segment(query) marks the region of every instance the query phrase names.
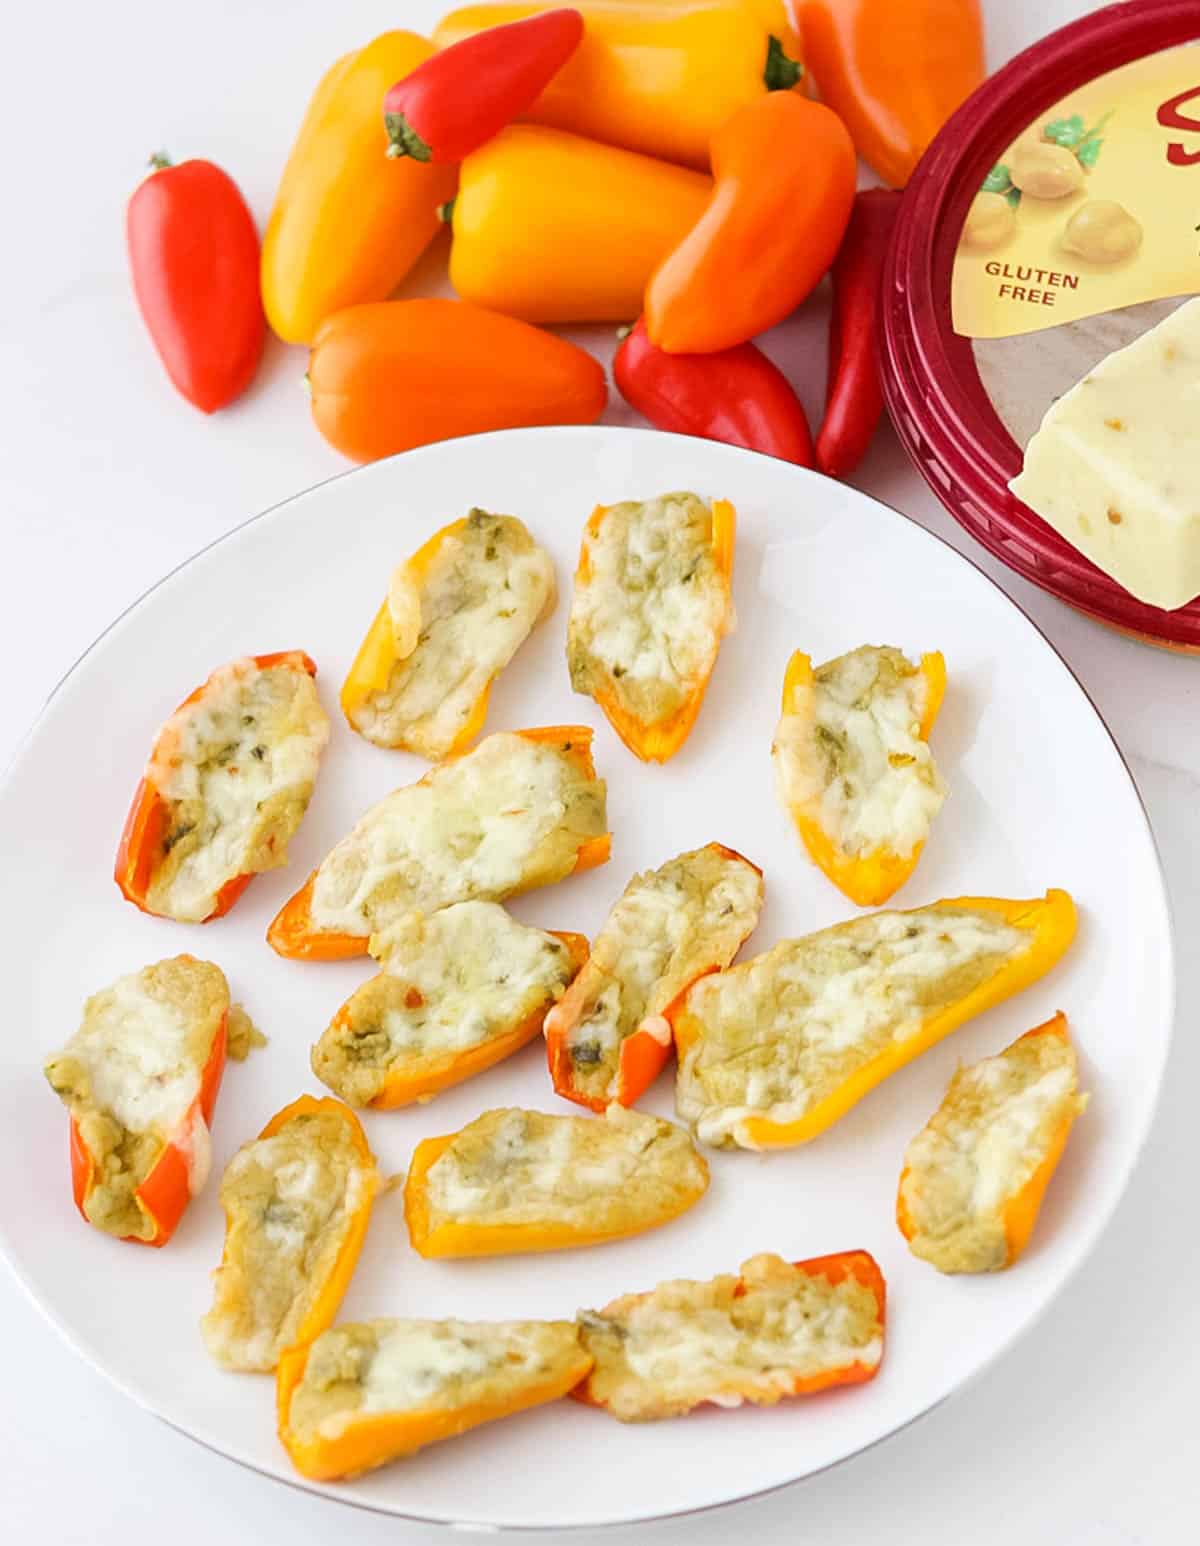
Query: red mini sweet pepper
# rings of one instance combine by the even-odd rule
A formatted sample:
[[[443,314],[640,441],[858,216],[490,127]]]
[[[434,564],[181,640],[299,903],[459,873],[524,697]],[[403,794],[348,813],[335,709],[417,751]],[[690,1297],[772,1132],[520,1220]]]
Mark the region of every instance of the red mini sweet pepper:
[[[884,409],[877,359],[881,269],[902,194],[894,190],[874,189],[857,193],[847,231],[832,270],[833,298],[826,407],[816,444],[817,467],[827,475],[840,478],[854,471],[868,448]]]
[[[651,343],[641,319],[619,346],[613,361],[613,378],[626,401],[658,428],[747,448],[807,467],[814,466],[814,447],[804,408],[784,375],[752,342],[709,354],[668,354]]]
[[[461,161],[530,108],[573,53],[584,35],[584,21],[579,11],[562,7],[474,34],[435,54],[390,88],[384,99],[384,119],[389,141],[387,155],[441,163]]]
[[[151,159],[152,172],[130,196],[126,218],[127,249],[136,301],[152,340],[172,383],[187,400],[207,414],[227,405],[244,392],[256,372],[266,335],[259,283],[259,239],[252,215],[238,187],[224,171],[209,160],[193,159],[174,166],[164,154]]]

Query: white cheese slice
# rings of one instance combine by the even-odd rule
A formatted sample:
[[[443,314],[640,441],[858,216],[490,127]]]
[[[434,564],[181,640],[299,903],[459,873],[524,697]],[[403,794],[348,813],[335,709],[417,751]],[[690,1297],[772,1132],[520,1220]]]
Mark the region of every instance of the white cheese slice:
[[[1141,601],[1167,609],[1179,608],[1200,594],[1200,440],[1195,431],[1200,408],[1200,301],[1197,297],[1126,347],[1111,353],[1050,408],[1028,446],[1022,473],[1010,484],[1011,491],[1088,558]]]

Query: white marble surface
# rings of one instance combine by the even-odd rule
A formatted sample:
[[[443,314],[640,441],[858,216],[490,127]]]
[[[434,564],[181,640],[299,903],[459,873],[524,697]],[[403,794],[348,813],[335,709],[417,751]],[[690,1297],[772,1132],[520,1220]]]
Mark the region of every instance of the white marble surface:
[[[341,6],[210,0],[200,8],[117,0],[105,7],[25,7],[9,20],[8,68],[0,103],[8,220],[0,261],[7,304],[0,373],[0,494],[6,561],[0,568],[0,656],[4,694],[0,765],[6,762],[54,684],[101,629],[160,575],[250,514],[342,468],[306,420],[302,353],[272,344],[253,392],[233,410],[207,420],[172,395],[140,331],[123,266],[121,204],[151,149],[212,156],[235,174],[261,218],[306,92],[331,58],[389,25],[427,25],[442,8],[433,0],[361,0]],[[812,1540],[935,1546],[1181,1546],[1195,1541],[1200,1504],[1193,1411],[1200,1356],[1189,1333],[1200,1266],[1193,1183],[1200,1054],[1192,1035],[1200,994],[1195,938],[1200,924],[1200,663],[1156,653],[1109,634],[991,564],[951,525],[884,433],[857,481],[953,541],[998,576],[1071,663],[1125,750],[1153,817],[1174,898],[1181,975],[1178,1034],[1158,1120],[1134,1180],[1107,1236],[1066,1295],[1003,1363],[935,1414],[876,1450],[806,1485],[728,1512],[620,1533],[622,1539],[715,1545],[736,1532],[770,1543]],[[440,1532],[345,1510],[246,1473],[142,1414],[76,1358],[0,1270],[0,1342],[6,1361],[0,1396],[0,1532],[5,1540],[56,1543],[206,1543],[216,1538],[323,1542],[340,1530],[365,1543],[432,1541]],[[985,0],[995,63],[1048,26],[1090,9],[1076,0]],[[820,301],[769,342],[815,410],[822,390],[824,318]],[[1047,771],[1047,799],[1070,799]],[[1113,885],[1121,885],[1121,852],[1112,852]],[[1037,757],[1038,747],[1012,747],[1013,757]]]

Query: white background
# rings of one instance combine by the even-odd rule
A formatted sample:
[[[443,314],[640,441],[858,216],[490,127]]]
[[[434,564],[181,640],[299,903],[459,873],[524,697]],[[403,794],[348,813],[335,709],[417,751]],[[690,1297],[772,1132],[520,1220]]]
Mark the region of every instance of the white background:
[[[392,25],[428,25],[441,9],[436,0],[350,0],[337,7],[311,0],[85,5],[25,7],[8,19],[0,123],[6,216],[0,263],[7,312],[0,343],[0,509],[5,541],[0,576],[1,763],[6,761],[52,687],[102,627],[167,570],[248,515],[342,468],[309,424],[301,386],[304,354],[272,343],[255,387],[237,408],[207,420],[172,394],[146,342],[129,296],[122,243],[122,205],[151,149],[213,157],[237,178],[261,221],[309,90],[332,58]],[[1116,638],[988,563],[1066,655],[1124,746],[1151,811],[1173,889],[1181,975],[1178,1035],[1155,1132],[1109,1234],[1063,1298],[1002,1365],[917,1426],[835,1472],[737,1510],[607,1537],[702,1546],[745,1535],[769,1545],[806,1540],[934,1546],[1134,1546],[1195,1546],[1200,1504],[1194,1417],[1200,1355],[1191,1332],[1200,1266],[1195,1196],[1200,970],[1195,944],[1200,921],[1200,662],[1165,656]],[[337,1532],[369,1545],[429,1541],[442,1532],[348,1511],[258,1478],[205,1451],[140,1412],[73,1357],[6,1274],[0,1273],[0,1539],[42,1543],[208,1543],[215,1539],[326,1543]],[[946,519],[885,433],[856,481],[980,557]],[[987,0],[991,62],[1089,7],[1072,0]],[[825,319],[820,298],[769,342],[816,413],[822,389]],[[445,254],[433,253],[420,278],[434,283]],[[1113,885],[1121,885],[1120,850],[1112,854]]]

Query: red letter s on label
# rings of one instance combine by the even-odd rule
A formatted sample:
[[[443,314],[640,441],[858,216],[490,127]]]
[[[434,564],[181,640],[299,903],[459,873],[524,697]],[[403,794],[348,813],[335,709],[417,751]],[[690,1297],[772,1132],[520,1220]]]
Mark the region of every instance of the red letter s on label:
[[[1200,134],[1200,117],[1193,117],[1179,111],[1184,105],[1200,97],[1200,87],[1188,89],[1167,101],[1157,111],[1157,121],[1162,127]],[[1180,142],[1174,141],[1167,146],[1167,158],[1170,165],[1185,166],[1200,162],[1200,149],[1190,152]]]

